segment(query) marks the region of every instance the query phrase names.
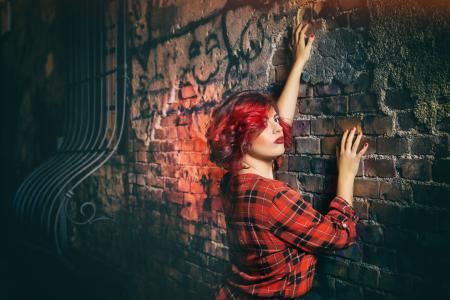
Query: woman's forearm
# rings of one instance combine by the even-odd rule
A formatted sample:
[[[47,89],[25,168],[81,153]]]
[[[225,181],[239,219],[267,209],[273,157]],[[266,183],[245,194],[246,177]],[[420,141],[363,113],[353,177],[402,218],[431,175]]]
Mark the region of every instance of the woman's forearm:
[[[337,192],[336,194],[347,201],[350,205],[351,206],[353,206],[353,195],[354,181],[354,177],[350,176],[346,176],[342,174],[339,174],[338,178],[337,187]]]
[[[287,80],[279,97],[277,103],[278,109],[279,107],[280,116],[286,120],[286,122],[292,125],[296,107],[300,86],[300,77],[304,67],[304,63],[301,61],[296,61],[293,65],[288,76]]]

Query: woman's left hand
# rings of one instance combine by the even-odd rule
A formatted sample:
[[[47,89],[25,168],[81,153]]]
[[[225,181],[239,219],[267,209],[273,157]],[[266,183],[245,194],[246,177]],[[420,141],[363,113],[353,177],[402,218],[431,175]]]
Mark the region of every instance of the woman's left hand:
[[[305,64],[309,60],[311,52],[312,43],[315,38],[314,32],[309,36],[308,41],[305,46],[305,33],[309,25],[308,23],[304,25],[300,21],[300,8],[297,13],[297,17],[295,19],[295,27],[292,33],[292,38],[289,44],[289,49],[293,52],[294,58],[294,63],[298,63]]]

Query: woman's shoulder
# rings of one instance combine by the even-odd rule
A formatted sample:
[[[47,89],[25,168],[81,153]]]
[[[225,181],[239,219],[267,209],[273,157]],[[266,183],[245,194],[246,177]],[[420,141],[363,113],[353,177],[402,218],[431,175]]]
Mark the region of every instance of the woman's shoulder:
[[[256,190],[261,193],[262,193],[268,197],[272,197],[272,198],[280,192],[285,192],[293,188],[287,183],[283,181],[276,179],[267,178],[259,175],[247,173],[240,178],[240,184],[241,190]]]

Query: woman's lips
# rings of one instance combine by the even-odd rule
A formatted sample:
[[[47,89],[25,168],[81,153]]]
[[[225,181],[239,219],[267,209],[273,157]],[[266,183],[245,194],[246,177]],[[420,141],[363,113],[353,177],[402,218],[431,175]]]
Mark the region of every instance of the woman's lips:
[[[281,137],[277,139],[277,141],[276,139],[274,143],[280,144],[284,144],[284,139],[285,138]]]

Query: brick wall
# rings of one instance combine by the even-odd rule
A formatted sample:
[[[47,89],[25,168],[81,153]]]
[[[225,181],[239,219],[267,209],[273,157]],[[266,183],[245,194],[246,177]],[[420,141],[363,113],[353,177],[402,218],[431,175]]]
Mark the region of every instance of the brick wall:
[[[73,244],[78,251],[101,260],[129,276],[127,299],[211,299],[227,268],[228,249],[223,211],[218,193],[218,184],[224,172],[209,161],[204,134],[211,110],[220,101],[224,91],[251,88],[279,94],[289,71],[291,60],[287,47],[289,29],[298,5],[305,8],[305,19],[313,21],[316,42],[302,78],[294,127],[295,145],[275,177],[298,187],[300,193],[323,213],[335,191],[336,167],[334,150],[344,130],[353,126],[361,128],[370,147],[361,163],[355,182],[354,206],[362,221],[358,224],[359,242],[354,246],[320,257],[313,289],[307,299],[419,299],[450,295],[450,284],[447,276],[450,225],[448,134],[450,59],[448,50],[450,25],[450,6],[442,1],[335,0],[317,1],[216,1],[175,1],[163,4],[159,1],[129,0],[129,33],[130,87],[127,99],[130,107],[128,154],[115,156],[84,183],[75,193],[79,201],[94,198],[116,222],[99,222],[86,226],[74,227]]]
[[[445,79],[450,61],[442,40],[449,31],[448,6],[430,9],[422,3],[411,1],[410,7],[399,1],[360,1],[330,0],[307,5],[294,1],[280,3],[215,1],[206,6],[198,2],[180,2],[164,5],[141,1],[130,1],[131,87],[129,97],[131,118],[129,152],[124,164],[116,164],[122,171],[111,171],[112,176],[119,176],[126,187],[115,187],[126,191],[114,214],[121,221],[120,226],[94,225],[99,230],[79,242],[133,275],[136,297],[158,299],[178,297],[184,299],[211,299],[227,267],[228,251],[223,212],[218,194],[218,183],[224,172],[209,162],[204,135],[209,113],[225,91],[252,88],[278,93],[288,74],[291,58],[287,48],[288,29],[298,5],[305,6],[305,19],[313,21],[313,29],[317,36],[311,59],[302,78],[294,127],[295,144],[276,177],[298,187],[303,196],[323,213],[335,191],[336,168],[334,148],[345,129],[355,126],[360,127],[369,146],[355,181],[354,206],[362,220],[358,226],[359,241],[355,246],[320,257],[315,284],[307,299],[419,299],[433,295],[450,294],[449,283],[443,280],[450,262],[442,252],[449,247],[449,180],[445,169],[448,164],[448,86]],[[107,175],[98,173],[98,182],[107,181]],[[428,57],[426,66],[421,60]]]

